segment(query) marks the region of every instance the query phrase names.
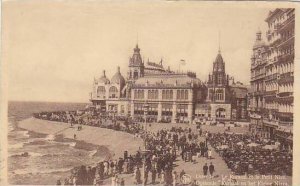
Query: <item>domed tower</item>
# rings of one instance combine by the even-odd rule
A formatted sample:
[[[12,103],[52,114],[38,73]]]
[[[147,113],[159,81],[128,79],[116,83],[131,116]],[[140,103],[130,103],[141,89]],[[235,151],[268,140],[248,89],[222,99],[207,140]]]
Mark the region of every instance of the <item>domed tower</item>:
[[[99,78],[97,82],[99,83],[97,84],[109,84],[110,82],[108,78],[106,76],[105,70],[103,70],[103,75]]]
[[[129,59],[129,64],[128,79],[129,81],[133,81],[139,78],[144,76],[144,64],[141,57],[140,53],[140,49],[137,44],[134,50],[133,56]]]
[[[121,97],[121,94],[123,89],[125,85],[125,80],[123,76],[122,76],[120,72],[120,68],[118,65],[117,71],[113,77],[112,76],[111,82],[111,86],[115,86],[117,89],[115,90],[118,90],[119,96],[117,97]]]

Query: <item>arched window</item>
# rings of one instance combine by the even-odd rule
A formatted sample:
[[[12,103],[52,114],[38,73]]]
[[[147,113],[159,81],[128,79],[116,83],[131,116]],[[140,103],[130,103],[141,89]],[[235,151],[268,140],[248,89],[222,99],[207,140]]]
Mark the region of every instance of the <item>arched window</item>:
[[[155,99],[158,99],[158,90],[155,90]]]
[[[105,98],[105,93],[106,91],[104,86],[99,86],[97,89],[97,97],[100,98]]]
[[[180,90],[177,90],[177,97],[176,95],[178,101],[180,98]]]
[[[173,90],[170,90],[170,99],[173,99]]]
[[[117,97],[118,89],[114,86],[113,86],[109,88],[109,97],[112,98],[116,98]]]
[[[180,99],[184,99],[184,90],[181,90],[180,93]]]
[[[169,90],[166,90],[166,99],[169,99]]]
[[[185,100],[188,100],[188,90],[185,90],[185,98],[184,96]]]
[[[136,79],[139,77],[138,71],[134,71],[133,78]]]
[[[224,99],[223,92],[223,90],[222,89],[218,89],[216,92],[216,100],[221,101]]]
[[[166,99],[166,91],[164,90],[162,90],[162,99]]]

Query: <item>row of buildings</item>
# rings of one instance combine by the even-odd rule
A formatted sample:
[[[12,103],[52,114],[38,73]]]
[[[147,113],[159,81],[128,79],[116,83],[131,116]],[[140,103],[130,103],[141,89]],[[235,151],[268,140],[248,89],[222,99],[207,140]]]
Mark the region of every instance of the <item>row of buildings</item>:
[[[128,71],[126,79],[122,76],[119,66],[113,78],[108,79],[104,70],[101,77],[94,79],[93,88],[90,99],[95,106],[103,112],[136,118],[142,117],[144,112],[143,107],[146,101],[149,106],[148,117],[157,122],[180,122],[191,123],[201,119],[220,120],[246,120],[247,116],[247,87],[239,82],[235,83],[233,78],[226,74],[225,69],[225,63],[219,50],[213,65],[212,73],[208,75],[208,81],[204,83],[196,77],[196,73],[192,72],[181,73],[172,71],[168,68],[164,68],[163,61],[156,63],[148,61],[144,62],[141,56],[140,49],[137,44],[130,59],[128,66]]]
[[[268,25],[268,29],[266,33],[266,43],[262,38],[262,33],[258,31],[253,49],[253,54],[251,60],[251,87],[248,94],[248,109],[250,118],[251,130],[253,134],[266,138],[279,140],[286,148],[291,149],[293,144],[292,138],[293,136],[293,116],[294,98],[293,94],[294,76],[294,45],[295,41],[294,37],[295,33],[295,10],[290,8],[271,10],[268,16],[265,20]]]
[[[108,79],[104,70],[101,77],[94,79],[93,88],[90,99],[94,106],[103,112],[135,118],[143,117],[144,112],[143,107],[147,101],[149,108],[148,117],[157,122],[184,122],[191,123],[204,119],[219,121],[241,121],[250,120],[250,131],[255,135],[260,137],[279,140],[288,148],[292,148],[293,102],[294,62],[294,39],[295,17],[294,9],[277,9],[270,12],[265,21],[269,25],[266,34],[267,41],[265,42],[261,31],[257,32],[251,60],[251,75],[250,88],[239,82],[235,82],[233,77],[226,74],[225,65],[220,49],[212,65],[212,72],[208,75],[208,79],[205,83],[196,77],[196,73],[192,72],[181,73],[175,72],[163,66],[163,61],[156,63],[148,61],[143,61],[141,55],[138,45],[134,48],[133,53],[129,60],[128,69],[126,78],[121,74],[119,66],[113,78]]]

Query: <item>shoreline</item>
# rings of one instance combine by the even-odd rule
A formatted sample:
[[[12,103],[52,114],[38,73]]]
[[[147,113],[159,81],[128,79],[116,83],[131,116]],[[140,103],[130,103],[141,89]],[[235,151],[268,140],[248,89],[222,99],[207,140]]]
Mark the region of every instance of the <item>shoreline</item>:
[[[135,138],[130,134],[121,131],[117,131],[110,129],[95,127],[84,125],[82,125],[83,129],[81,131],[77,131],[76,124],[71,128],[69,123],[57,122],[53,121],[43,120],[31,117],[31,118],[26,119],[19,121],[18,126],[19,128],[27,130],[36,133],[48,135],[61,135],[65,138],[77,141],[80,141],[94,145],[103,146],[109,149],[112,159],[115,159],[123,156],[124,151],[128,151],[129,154],[136,153],[140,146],[142,148],[143,143],[141,138]],[[76,139],[74,139],[74,134],[76,134]]]

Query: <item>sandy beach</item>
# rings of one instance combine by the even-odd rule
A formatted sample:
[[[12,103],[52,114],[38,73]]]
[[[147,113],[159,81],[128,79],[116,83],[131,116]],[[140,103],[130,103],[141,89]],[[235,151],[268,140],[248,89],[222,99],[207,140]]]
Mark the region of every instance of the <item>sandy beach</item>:
[[[113,130],[109,129],[87,126],[83,125],[83,129],[78,132],[76,127],[72,128],[71,129],[70,124],[66,123],[50,121],[42,120],[34,118],[29,118],[19,122],[19,127],[27,130],[39,133],[51,135],[55,135],[62,134],[66,138],[70,139],[74,139],[74,134],[76,134],[76,140],[81,141],[92,144],[106,147],[110,150],[112,155],[116,158],[122,157],[125,150],[126,150],[130,153],[135,153],[138,149],[138,147],[143,147],[143,141],[139,138],[135,138],[131,135],[127,133]]]

